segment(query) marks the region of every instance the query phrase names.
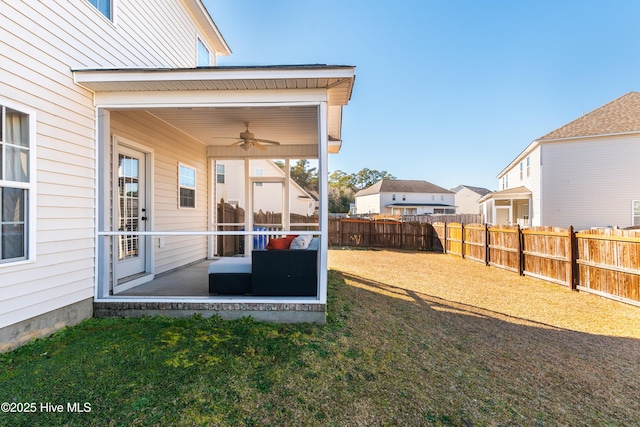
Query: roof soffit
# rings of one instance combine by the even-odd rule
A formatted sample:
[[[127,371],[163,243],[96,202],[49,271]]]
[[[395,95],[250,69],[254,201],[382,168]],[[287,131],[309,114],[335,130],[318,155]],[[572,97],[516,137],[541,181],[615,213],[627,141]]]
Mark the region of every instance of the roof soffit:
[[[236,91],[303,90],[323,90],[327,92],[329,105],[346,105],[350,99],[355,78],[355,67],[347,66],[317,66],[234,67],[205,67],[185,69],[93,69],[73,70],[76,83],[94,92],[137,92],[146,91],[161,92]]]

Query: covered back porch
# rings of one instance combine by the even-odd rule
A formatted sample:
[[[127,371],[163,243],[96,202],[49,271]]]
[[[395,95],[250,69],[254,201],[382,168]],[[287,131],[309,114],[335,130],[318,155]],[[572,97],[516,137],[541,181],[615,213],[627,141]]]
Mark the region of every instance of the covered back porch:
[[[532,209],[532,193],[524,186],[489,193],[479,200],[484,216],[486,223],[490,225],[518,225],[521,227],[527,227],[531,226]]]
[[[76,81],[94,92],[98,125],[97,149],[96,315],[118,315],[151,314],[157,310],[191,312],[238,317],[249,315],[266,320],[324,322],[327,280],[327,154],[340,150],[342,109],[351,96],[355,68],[344,66],[284,66],[280,67],[206,67],[189,70],[75,70]],[[275,282],[291,282],[283,286],[256,291],[255,257],[263,257],[268,240],[294,235],[308,244],[313,240],[317,246],[303,272],[306,278],[312,268],[314,292],[295,292],[295,285],[301,276],[287,271],[300,255],[287,250],[274,257],[270,255],[260,276]],[[220,293],[204,287],[210,276],[210,264],[249,264],[248,288]],[[308,161],[318,170],[318,185],[313,197],[290,178],[292,161]],[[224,215],[230,208],[243,215]],[[240,277],[230,270],[231,276],[232,280]],[[289,289],[281,294],[275,289]],[[273,277],[271,270],[281,271]]]

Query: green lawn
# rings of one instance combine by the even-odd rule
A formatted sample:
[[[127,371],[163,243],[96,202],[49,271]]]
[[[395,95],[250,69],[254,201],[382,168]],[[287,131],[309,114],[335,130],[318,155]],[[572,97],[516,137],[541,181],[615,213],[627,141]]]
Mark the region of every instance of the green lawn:
[[[400,425],[485,426],[489,425],[556,426],[640,425],[638,398],[638,340],[604,337],[517,322],[432,298],[409,300],[390,296],[394,287],[382,286],[384,293],[346,284],[344,274],[331,270],[327,326],[266,324],[247,319],[235,321],[194,318],[93,319],[0,356],[0,402],[8,402],[16,410],[35,403],[35,413],[0,413],[0,426],[152,426],[308,426]],[[63,413],[46,412],[45,404],[63,405]],[[596,378],[587,381],[584,370],[593,370]],[[85,412],[69,413],[67,405],[74,405]],[[614,372],[629,381],[620,381]]]

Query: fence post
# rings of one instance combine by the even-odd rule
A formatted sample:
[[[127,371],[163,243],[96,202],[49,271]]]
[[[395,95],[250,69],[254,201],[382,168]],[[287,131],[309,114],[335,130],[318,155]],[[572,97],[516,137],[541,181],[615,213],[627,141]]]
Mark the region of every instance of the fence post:
[[[517,227],[517,231],[518,251],[518,272],[520,276],[523,276],[523,252],[524,251],[523,244],[523,238],[522,231],[518,223]]]
[[[577,259],[577,250],[578,252],[576,234],[574,230],[573,226],[569,226],[568,232],[569,236],[569,245],[570,275],[569,284],[572,291],[577,291],[578,268]]]
[[[489,227],[487,223],[484,224],[485,230],[485,265],[488,266],[490,265],[490,234]]]
[[[465,235],[464,237],[465,230],[464,223],[461,223],[461,258],[464,259],[465,257]]]
[[[373,246],[373,220],[371,219],[369,219],[369,240],[370,243],[369,246],[371,249]]]
[[[342,228],[341,224],[342,224],[342,218],[338,219],[338,225],[337,230],[338,228],[338,246],[342,247]]]
[[[448,223],[444,222],[443,241],[443,253],[446,254],[447,254],[447,240],[448,236],[447,229],[447,224]]]

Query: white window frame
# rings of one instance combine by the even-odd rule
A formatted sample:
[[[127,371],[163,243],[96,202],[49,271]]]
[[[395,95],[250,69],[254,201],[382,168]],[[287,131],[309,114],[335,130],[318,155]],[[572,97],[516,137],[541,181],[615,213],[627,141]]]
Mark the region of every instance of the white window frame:
[[[226,168],[225,164],[221,163],[216,163],[216,184],[225,184],[226,182]],[[222,168],[222,173],[218,172],[220,167]],[[219,179],[220,176],[222,176],[222,183]]]
[[[196,67],[206,67],[212,65],[211,60],[211,51],[208,47],[202,40],[200,37],[197,37],[196,48]],[[206,51],[206,58],[201,55]]]
[[[86,0],[92,7],[95,10],[102,16],[109,21],[115,24],[116,20],[115,21],[117,6],[117,0],[105,0],[109,5],[109,17],[103,11],[99,9],[97,4],[97,0],[95,1],[96,5],[92,0]]]
[[[0,98],[0,130],[3,134],[0,150],[2,150],[2,160],[7,158],[4,152],[7,146],[4,134],[6,126],[5,109],[8,108],[27,115],[29,128],[28,135],[29,140],[28,149],[28,169],[29,181],[23,182],[5,180],[4,176],[0,175],[0,189],[5,187],[21,189],[27,191],[26,200],[25,225],[24,229],[26,234],[24,256],[5,260],[0,260],[0,267],[11,266],[27,263],[35,262],[36,258],[36,213],[37,205],[36,196],[37,192],[36,187],[37,180],[36,153],[36,111],[27,107]]]
[[[524,169],[523,162],[520,162],[520,167],[519,165],[520,171],[520,180],[522,181],[524,177]]]
[[[195,209],[196,207],[197,178],[197,169],[190,165],[179,162],[178,165],[178,209]],[[183,206],[181,200],[181,189],[185,189],[192,190],[194,195],[193,200],[193,206]],[[182,168],[192,170],[193,174],[194,186],[183,184],[181,180],[182,176],[181,171]]]
[[[636,200],[632,200],[631,209],[631,225],[634,226],[640,226],[640,199]],[[636,211],[636,204],[637,206],[637,214]]]
[[[526,159],[526,176],[529,177],[530,177],[530,159],[528,156]]]

